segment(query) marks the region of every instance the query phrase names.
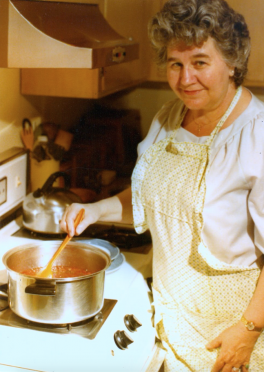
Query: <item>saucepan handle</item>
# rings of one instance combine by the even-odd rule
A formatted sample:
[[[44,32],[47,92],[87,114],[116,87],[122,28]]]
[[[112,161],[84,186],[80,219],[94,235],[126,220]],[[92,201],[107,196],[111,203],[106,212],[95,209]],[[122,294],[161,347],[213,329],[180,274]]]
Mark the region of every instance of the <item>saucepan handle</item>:
[[[29,285],[25,288],[25,293],[30,294],[42,296],[55,296],[56,294],[56,284],[45,282],[40,281],[36,281],[36,282]]]
[[[8,300],[8,296],[4,296],[0,295],[0,312],[7,309],[9,307]]]
[[[8,288],[8,284],[6,283],[0,283],[0,292],[1,292],[7,295]]]
[[[6,283],[0,283],[0,293],[1,291],[0,298],[0,311],[2,311],[8,308],[9,307],[8,300],[8,284]]]

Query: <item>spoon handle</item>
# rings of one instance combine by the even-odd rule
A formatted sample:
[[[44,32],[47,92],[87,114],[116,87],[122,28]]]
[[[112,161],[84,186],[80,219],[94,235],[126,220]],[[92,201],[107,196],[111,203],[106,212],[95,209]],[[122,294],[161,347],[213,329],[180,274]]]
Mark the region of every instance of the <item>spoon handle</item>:
[[[71,239],[72,238],[68,235],[67,235],[62,243],[55,253],[50,261],[51,263],[52,264],[64,248],[66,245]],[[82,220],[83,219],[85,210],[82,208],[78,213],[76,218],[74,222],[74,227],[76,230],[76,228]]]
[[[72,238],[68,235],[67,235],[57,250],[49,261],[46,267],[37,274],[36,276],[42,278],[51,278],[52,276],[52,269],[53,263],[64,248],[66,245],[71,239]],[[82,208],[79,212],[74,222],[74,225],[75,229],[82,220],[83,219],[85,210]]]

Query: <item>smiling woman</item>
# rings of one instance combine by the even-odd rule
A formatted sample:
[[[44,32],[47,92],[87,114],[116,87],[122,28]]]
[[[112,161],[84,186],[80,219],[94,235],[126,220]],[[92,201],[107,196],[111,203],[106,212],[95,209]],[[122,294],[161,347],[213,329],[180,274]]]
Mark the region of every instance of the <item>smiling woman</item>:
[[[153,288],[156,328],[163,346],[167,351],[164,368],[166,372],[222,372],[241,371],[263,372],[264,358],[264,309],[262,305],[264,296],[264,235],[263,231],[264,219],[263,187],[264,181],[264,104],[242,86],[246,74],[250,45],[249,33],[243,17],[230,8],[224,0],[170,0],[150,22],[149,33],[157,58],[157,62],[166,66],[168,81],[177,98],[164,105],[154,118],[148,134],[138,147],[138,160],[132,176],[132,199],[134,226],[138,234],[150,229],[153,245]],[[85,206],[85,217],[79,233],[88,225],[96,220],[120,220],[131,213],[131,189],[115,197]],[[67,209],[62,220],[62,228],[71,232],[75,216],[83,205],[74,204]]]
[[[236,88],[232,78],[234,74],[234,68],[226,64],[221,54],[216,47],[214,40],[209,38],[203,43],[201,47],[187,47],[181,46],[181,48],[175,47],[168,47],[167,54],[168,61],[167,64],[167,74],[169,85],[175,93],[184,103],[189,109],[194,111],[192,115],[199,116],[204,115],[207,111],[212,116],[214,110],[220,112],[225,112],[228,107],[230,102],[234,96]]]
[[[262,159],[264,134],[264,105],[247,90],[241,86],[246,74],[250,45],[249,33],[243,17],[230,8],[226,2],[221,0],[172,0],[165,3],[164,8],[150,21],[149,32],[158,64],[166,66],[169,85],[178,98],[166,104],[157,114],[146,138],[139,146],[139,160],[133,174],[133,189],[134,223],[139,233],[149,228],[152,234],[154,249],[153,289],[156,306],[156,326],[167,353],[164,371],[199,371],[228,372],[232,370],[247,371],[250,363],[253,372],[260,372],[264,361],[263,345],[264,339],[260,330],[264,325],[264,312],[258,312],[258,304],[264,293],[263,286],[264,274],[260,275],[262,267],[264,248],[264,235],[260,233],[264,218],[264,209],[257,207],[262,193],[260,186],[264,179],[264,164]],[[240,319],[243,314],[247,321],[253,321],[255,328],[251,332]],[[256,292],[255,286],[259,278]]]

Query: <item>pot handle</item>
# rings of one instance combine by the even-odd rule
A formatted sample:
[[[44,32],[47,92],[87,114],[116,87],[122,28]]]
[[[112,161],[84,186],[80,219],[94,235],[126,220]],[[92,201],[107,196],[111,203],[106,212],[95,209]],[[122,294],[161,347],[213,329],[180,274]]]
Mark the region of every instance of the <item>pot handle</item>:
[[[55,296],[56,294],[56,284],[54,284],[46,282],[41,282],[39,281],[32,284],[31,284],[25,288],[25,293],[30,294],[44,296]]]
[[[6,283],[0,283],[0,292],[4,292],[2,293],[7,294],[8,290],[8,284]]]
[[[65,189],[69,189],[71,185],[70,176],[70,175],[64,172],[60,171],[59,171],[50,175],[46,182],[44,184],[41,189],[38,189],[33,192],[33,196],[37,198],[51,191],[53,183],[54,183],[57,178],[62,177],[64,178]]]

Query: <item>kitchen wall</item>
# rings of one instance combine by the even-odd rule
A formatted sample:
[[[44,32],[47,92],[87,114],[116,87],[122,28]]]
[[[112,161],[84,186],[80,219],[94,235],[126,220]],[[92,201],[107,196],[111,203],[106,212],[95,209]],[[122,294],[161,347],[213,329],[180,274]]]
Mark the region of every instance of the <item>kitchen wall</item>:
[[[118,94],[113,95],[102,100],[101,101],[105,104],[112,107],[116,108],[137,109],[140,111],[141,119],[142,137],[144,137],[147,133],[152,120],[154,116],[161,106],[166,102],[175,98],[174,94],[169,88],[166,84],[155,84],[145,83],[138,87]]]
[[[40,115],[37,111],[25,98],[20,95],[19,88],[19,70],[15,69],[0,69],[0,153],[13,146],[21,146],[21,142],[19,134],[19,130],[21,125],[21,122],[24,116],[29,116],[31,117]]]
[[[26,96],[20,95],[20,73],[19,69],[8,69],[0,68],[0,153],[14,146],[23,146],[20,137],[21,125],[23,118],[28,117],[28,118],[41,117],[43,121],[52,121],[67,129],[74,125],[80,118],[83,113],[87,111],[91,103],[87,100],[75,99],[65,99],[49,97]]]

